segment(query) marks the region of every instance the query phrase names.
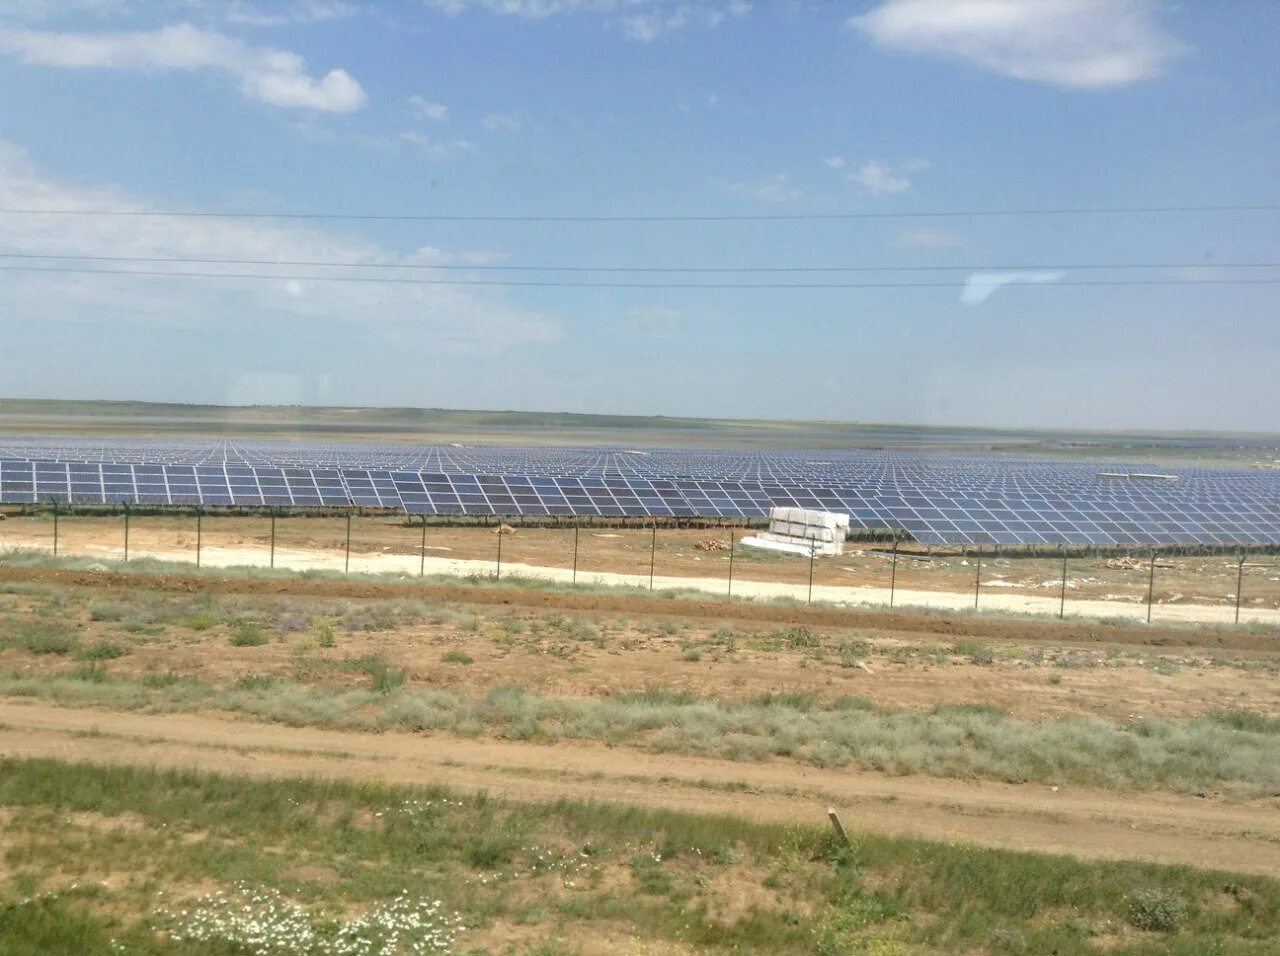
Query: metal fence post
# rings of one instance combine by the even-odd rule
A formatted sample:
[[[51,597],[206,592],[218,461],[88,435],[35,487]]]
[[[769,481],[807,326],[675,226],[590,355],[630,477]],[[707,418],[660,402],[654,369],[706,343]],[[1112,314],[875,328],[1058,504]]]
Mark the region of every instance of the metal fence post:
[[[734,564],[735,540],[735,536],[731,527],[730,532],[729,567],[728,574],[728,588],[727,597],[731,599],[732,595],[733,568]]]
[[[122,503],[124,506],[124,561],[127,563],[129,559],[129,538],[130,508],[128,503]]]
[[[896,569],[898,556],[899,538],[895,533],[892,556],[890,598],[889,603],[890,610],[894,607],[895,592],[896,584]]]
[[[810,545],[810,555],[809,576],[807,604],[811,604],[812,598],[814,570],[816,555],[816,541],[811,540]]]
[[[1154,579],[1156,557],[1156,553],[1153,548],[1150,555],[1150,563],[1149,586],[1147,605],[1147,623],[1151,623],[1153,597]]]
[[[656,560],[656,542],[657,524],[655,519],[652,531],[651,556],[651,562],[649,580],[649,589],[652,593],[654,589],[654,572]]]
[[[420,566],[419,577],[425,576],[425,557],[427,529],[427,517],[425,513],[422,518],[422,526],[420,556]]]
[[[274,561],[276,537],[276,513],[273,508],[270,513],[270,550],[269,567],[274,570]]]
[[[349,573],[351,535],[352,514],[349,511],[346,516],[346,536],[345,549],[344,574]]]
[[[1245,562],[1245,555],[1242,551],[1238,558],[1238,569],[1234,623],[1239,625],[1241,603],[1242,599],[1242,588],[1243,566]]]
[[[1067,577],[1067,551],[1064,545],[1062,556],[1062,573],[1060,603],[1060,619],[1064,618],[1065,614],[1065,601]]]
[[[59,509],[56,499],[53,503],[53,554],[56,558],[58,554]]]
[[[576,586],[576,582],[578,565],[580,522],[575,516],[574,527],[574,541],[573,554],[572,577],[571,583]]]
[[[196,560],[196,566],[198,570],[201,566],[202,534],[202,508],[197,508],[196,514],[197,522]]]
[[[975,612],[978,608],[979,603],[982,550],[980,545],[977,550],[977,560],[975,576],[975,597],[974,606]]]
[[[501,520],[498,521],[497,534],[498,539],[497,546],[497,558],[496,565],[495,580],[500,580],[502,556],[502,545],[503,533]]]

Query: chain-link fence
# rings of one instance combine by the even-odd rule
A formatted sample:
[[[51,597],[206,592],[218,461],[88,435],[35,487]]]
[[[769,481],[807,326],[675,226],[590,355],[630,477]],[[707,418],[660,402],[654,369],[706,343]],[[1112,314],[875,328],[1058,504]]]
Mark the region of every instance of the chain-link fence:
[[[781,554],[742,545],[746,527],[672,522],[629,524],[564,520],[553,523],[508,523],[499,518],[455,524],[396,515],[328,512],[315,514],[86,511],[49,510],[9,514],[0,524],[0,549],[106,562],[147,559],[212,567],[268,568],[345,573],[498,578],[511,583],[535,579],[569,587],[624,587],[658,591],[676,589],[736,600],[785,600],[971,613],[1016,614],[1197,624],[1280,625],[1280,560],[1269,550],[1184,549],[926,548],[906,539],[849,540],[842,554],[830,557]]]

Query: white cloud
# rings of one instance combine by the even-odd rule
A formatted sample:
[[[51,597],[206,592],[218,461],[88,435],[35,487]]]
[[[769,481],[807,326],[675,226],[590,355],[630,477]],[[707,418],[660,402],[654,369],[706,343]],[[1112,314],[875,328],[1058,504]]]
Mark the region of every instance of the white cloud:
[[[900,193],[911,188],[912,182],[905,173],[923,167],[917,160],[895,166],[879,161],[873,160],[866,163],[854,172],[850,173],[848,178],[860,185],[873,195]]]
[[[842,168],[847,164],[843,157],[833,155],[825,157],[823,161],[826,166],[833,169],[838,169]]]
[[[1073,88],[1106,88],[1153,78],[1183,47],[1157,24],[1154,0],[888,0],[869,12],[847,22],[884,48],[909,53],[944,56],[968,62],[1000,75]]]
[[[411,114],[417,119],[425,121],[442,122],[449,118],[449,108],[444,104],[429,100],[417,94],[408,97],[408,104]]]
[[[666,34],[680,30],[693,24],[712,30],[731,18],[745,16],[751,9],[747,3],[734,2],[717,6],[709,3],[667,5],[654,3],[646,10],[623,17],[618,21],[624,36],[629,39],[641,42],[652,42]]]
[[[759,181],[730,183],[728,188],[732,191],[744,193],[764,202],[773,203],[785,203],[795,201],[803,197],[803,192],[792,183],[788,174],[780,172],[773,176]]]
[[[367,96],[358,82],[343,69],[333,69],[318,79],[307,73],[305,60],[297,54],[269,47],[252,46],[225,34],[182,24],[147,32],[79,33],[0,29],[0,51],[16,55],[25,63],[71,69],[122,69],[168,71],[216,70],[239,79],[241,92],[248,97],[281,107],[345,113],[364,107]]]
[[[456,152],[474,152],[477,148],[474,142],[466,138],[436,139],[416,130],[410,130],[399,133],[399,139],[414,146],[433,159],[443,159]]]
[[[996,291],[1005,286],[1022,283],[1041,284],[1059,281],[1062,277],[1062,272],[1006,272],[1002,273],[974,273],[968,277],[960,297],[961,304],[974,305],[984,302]]]
[[[405,258],[405,262],[423,265],[465,265],[474,266],[493,265],[506,261],[510,256],[505,252],[485,250],[448,251],[429,246],[423,246]]]
[[[295,0],[291,2],[276,0],[268,5],[240,0],[235,0],[226,9],[225,16],[227,21],[251,26],[272,26],[323,22],[349,18],[358,14],[361,10],[356,4],[342,0]]]
[[[681,29],[688,23],[688,17],[683,9],[678,8],[668,14],[658,10],[623,17],[620,22],[623,35],[629,39],[641,42],[653,42],[665,33]]]
[[[600,14],[608,17],[611,24],[617,27],[625,38],[640,42],[652,42],[669,33],[694,25],[712,29],[729,19],[745,16],[752,8],[746,0],[705,0],[701,2],[673,3],[662,0],[423,0],[426,5],[451,15],[456,15],[469,11],[481,11],[533,20],[540,20],[563,14]]]
[[[129,0],[5,0],[3,7],[3,14],[9,18],[32,21],[43,21],[69,15],[106,17],[126,13],[134,4]]]
[[[524,128],[524,121],[516,115],[500,113],[491,113],[484,116],[481,121],[482,127],[489,131],[518,132]]]
[[[897,242],[901,245],[905,245],[924,248],[952,248],[960,245],[962,240],[956,235],[946,230],[930,227],[918,227],[904,230],[897,235]]]
[[[647,5],[649,0],[424,0],[426,5],[452,15],[472,10],[481,10],[496,14],[517,16],[529,19],[541,19],[559,14],[580,12],[607,13]]]
[[[683,325],[683,314],[680,310],[663,306],[634,308],[628,312],[628,323],[633,330],[652,335],[672,335],[679,332]]]
[[[218,218],[48,215],[0,216],[0,254],[102,256],[368,263],[368,268],[105,262],[0,258],[0,298],[7,318],[25,321],[30,334],[38,335],[42,321],[214,329],[232,336],[277,326],[292,329],[300,324],[319,333],[384,340],[396,347],[430,342],[469,352],[559,339],[562,326],[550,317],[512,305],[500,290],[460,286],[331,281],[339,277],[476,278],[471,272],[419,273],[402,268],[378,270],[375,265],[482,264],[501,258],[500,252],[420,249],[406,256],[358,236],[296,223]],[[41,171],[18,146],[0,140],[0,207],[141,212],[157,207],[114,188],[68,184]],[[279,279],[192,278],[15,271],[13,265],[164,272],[257,273],[279,275]]]

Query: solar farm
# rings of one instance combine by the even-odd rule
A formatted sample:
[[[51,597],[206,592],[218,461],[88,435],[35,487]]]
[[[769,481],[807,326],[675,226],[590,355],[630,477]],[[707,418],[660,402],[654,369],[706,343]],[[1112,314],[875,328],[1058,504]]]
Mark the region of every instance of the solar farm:
[[[1040,545],[1253,547],[1280,544],[1280,472],[1139,466],[1117,462],[1060,461],[992,455],[883,451],[766,451],[434,445],[380,445],[239,441],[0,438],[0,505],[199,507],[211,509],[378,509],[411,515],[510,518],[711,519],[733,521],[764,518],[775,506],[848,513],[852,534],[895,534],[925,545]]]

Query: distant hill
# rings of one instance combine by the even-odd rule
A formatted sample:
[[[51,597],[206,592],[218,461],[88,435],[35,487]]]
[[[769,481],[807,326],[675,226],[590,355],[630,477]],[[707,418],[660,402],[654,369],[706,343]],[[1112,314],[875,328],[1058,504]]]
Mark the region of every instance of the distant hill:
[[[1242,434],[1168,433],[1038,429],[1012,429],[825,421],[749,420],[494,410],[320,406],[233,406],[117,401],[0,399],[0,433],[148,436],[200,435],[222,437],[497,443],[824,449],[857,448],[909,448],[939,450],[995,451],[1097,457],[1177,457],[1195,460],[1218,459],[1217,450],[1229,449],[1228,461],[1247,457],[1249,450],[1280,445],[1280,437]]]

